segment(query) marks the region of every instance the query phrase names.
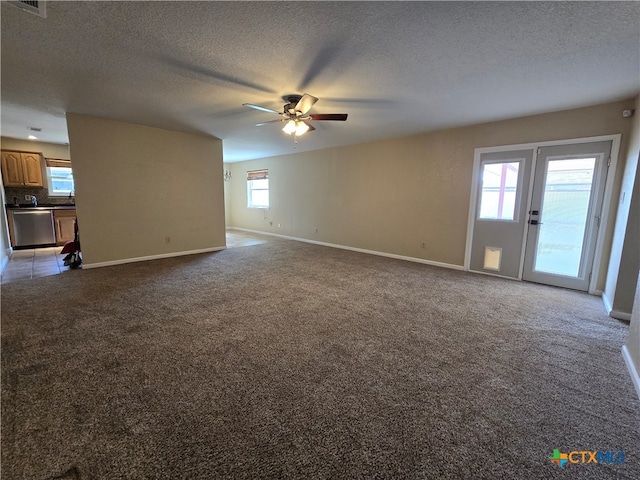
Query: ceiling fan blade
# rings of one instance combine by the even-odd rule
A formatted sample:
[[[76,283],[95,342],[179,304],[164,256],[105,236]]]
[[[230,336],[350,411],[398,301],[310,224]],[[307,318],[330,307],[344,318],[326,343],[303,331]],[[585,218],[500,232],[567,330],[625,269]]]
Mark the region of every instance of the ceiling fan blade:
[[[315,130],[315,127],[308,122],[309,121],[303,120],[303,123],[307,125],[310,128],[307,131],[307,133],[312,131]]]
[[[303,115],[307,113],[318,100],[318,98],[312,96],[305,93],[293,109],[302,113]]]
[[[253,109],[254,109],[270,113],[280,114],[281,113],[277,111],[269,108],[256,105],[247,103],[245,103],[242,105]]]
[[[346,121],[348,116],[348,114],[311,114],[309,115],[312,120],[323,120],[342,121]]]
[[[274,120],[258,123],[254,125],[256,126],[261,126],[272,123],[276,123],[284,121],[284,119],[276,119],[278,120]]]

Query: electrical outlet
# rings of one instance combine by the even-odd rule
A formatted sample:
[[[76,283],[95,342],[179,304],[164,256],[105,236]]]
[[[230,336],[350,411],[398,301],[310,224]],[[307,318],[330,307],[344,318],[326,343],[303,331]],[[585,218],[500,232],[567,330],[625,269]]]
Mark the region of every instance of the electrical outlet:
[[[24,196],[25,200],[26,201],[31,201],[31,195],[26,195]]]
[[[171,244],[171,238],[168,236],[166,236],[165,239],[165,243],[169,244],[170,242]]]
[[[424,240],[421,244],[421,246],[423,249],[426,248],[426,243]]]
[[[281,224],[279,222],[277,225],[278,228],[281,228]]]

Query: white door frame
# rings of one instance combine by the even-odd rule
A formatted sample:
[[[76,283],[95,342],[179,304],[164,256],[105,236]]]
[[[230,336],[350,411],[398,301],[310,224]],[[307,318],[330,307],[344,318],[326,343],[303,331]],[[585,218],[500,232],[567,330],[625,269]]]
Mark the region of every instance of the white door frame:
[[[605,141],[612,141],[610,164],[607,171],[600,227],[597,234],[591,280],[589,284],[588,293],[599,296],[603,292],[597,289],[598,278],[601,270],[605,236],[608,229],[610,217],[609,213],[613,194],[621,138],[621,134],[608,135],[541,142],[488,147],[475,148],[474,155],[470,204],[468,216],[468,220],[464,267],[465,272],[470,270],[471,252],[473,237],[473,230],[476,216],[480,175],[481,155],[485,153],[533,149],[532,173],[536,169],[538,147]],[[517,280],[522,280],[524,265],[525,248],[529,224],[525,225],[521,246],[521,257],[519,271]],[[527,201],[527,212],[530,208],[534,175],[531,174]],[[486,272],[476,272],[494,276],[502,276]],[[503,277],[512,279],[512,277]]]

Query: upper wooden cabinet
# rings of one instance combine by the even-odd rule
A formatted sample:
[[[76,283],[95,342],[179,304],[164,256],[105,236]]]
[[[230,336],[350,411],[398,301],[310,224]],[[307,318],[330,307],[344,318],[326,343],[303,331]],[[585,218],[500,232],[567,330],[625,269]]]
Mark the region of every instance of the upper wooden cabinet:
[[[4,186],[11,187],[43,187],[43,182],[41,166],[41,154],[33,153],[2,151],[1,158],[1,168]]]

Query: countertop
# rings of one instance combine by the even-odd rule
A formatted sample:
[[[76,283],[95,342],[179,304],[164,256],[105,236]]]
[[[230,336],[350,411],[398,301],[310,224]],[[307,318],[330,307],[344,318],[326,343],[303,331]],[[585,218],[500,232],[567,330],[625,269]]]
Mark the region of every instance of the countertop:
[[[46,204],[39,204],[35,207],[30,204],[21,204],[18,206],[11,204],[7,204],[6,207],[9,210],[36,210],[34,211],[43,210],[70,209],[74,209],[77,207],[74,205],[68,205]]]

